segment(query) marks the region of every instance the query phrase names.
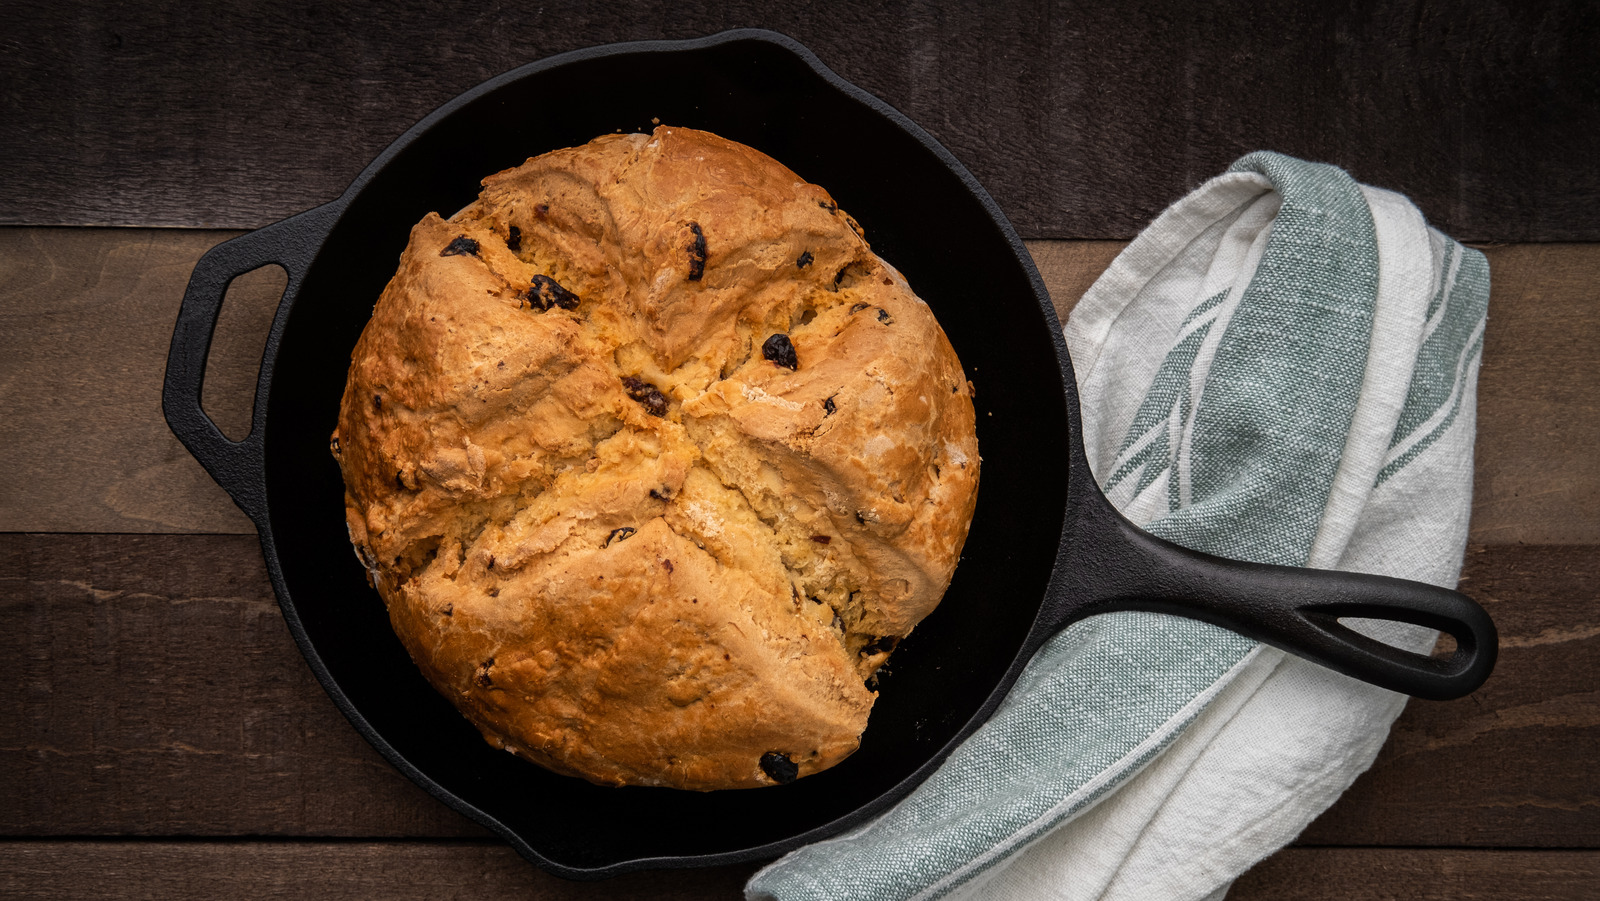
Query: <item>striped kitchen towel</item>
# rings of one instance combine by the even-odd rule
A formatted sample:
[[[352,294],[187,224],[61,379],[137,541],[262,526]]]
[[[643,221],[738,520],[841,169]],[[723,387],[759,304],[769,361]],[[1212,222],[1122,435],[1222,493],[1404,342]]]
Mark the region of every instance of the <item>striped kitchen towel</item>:
[[[1248,155],[1166,211],[1123,252],[1074,309],[1065,330],[1081,390],[1085,444],[1096,476],[1119,509],[1151,532],[1193,548],[1238,559],[1395,575],[1453,587],[1461,564],[1469,519],[1476,384],[1489,290],[1487,261],[1436,231],[1404,197],[1358,184],[1338,168],[1265,152]],[[800,849],[756,874],[746,889],[749,899],[1209,899],[1222,897],[1234,878],[1293,838],[1369,766],[1405,699],[1200,622],[1143,612],[1108,614],[1075,624],[1040,651],[993,719],[962,746],[932,778],[889,812],[846,835]],[[1428,649],[1436,634],[1397,623],[1366,623],[1362,631],[1412,651]]]

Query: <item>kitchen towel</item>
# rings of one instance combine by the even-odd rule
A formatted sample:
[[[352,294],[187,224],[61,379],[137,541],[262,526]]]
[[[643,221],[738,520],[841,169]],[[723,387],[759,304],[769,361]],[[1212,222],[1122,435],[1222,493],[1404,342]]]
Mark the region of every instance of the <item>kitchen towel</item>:
[[[1122,253],[1075,307],[1064,330],[1081,392],[1086,449],[1096,477],[1118,508],[1152,533],[1196,549],[1237,559],[1394,575],[1453,587],[1460,571],[1470,508],[1476,381],[1487,310],[1489,275],[1485,257],[1437,232],[1402,196],[1358,184],[1339,168],[1262,151],[1247,156],[1164,212]],[[1094,617],[1070,627],[1040,650],[992,720],[965,742],[930,779],[889,812],[844,835],[800,849],[755,874],[746,889],[748,899],[1219,899],[1238,875],[1292,839],[1369,766],[1405,699],[1198,621],[1131,611]],[[1436,633],[1402,624],[1367,622],[1357,628],[1396,646],[1426,652]]]

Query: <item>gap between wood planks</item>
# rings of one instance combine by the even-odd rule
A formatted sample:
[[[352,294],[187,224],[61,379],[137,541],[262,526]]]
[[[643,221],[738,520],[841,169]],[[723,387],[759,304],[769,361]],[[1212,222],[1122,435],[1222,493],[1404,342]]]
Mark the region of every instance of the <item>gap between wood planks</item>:
[[[13,468],[0,487],[0,531],[250,533],[253,527],[172,436],[160,412],[160,388],[168,342],[189,273],[204,250],[238,233],[174,229],[0,228],[0,410],[0,454]],[[1486,544],[1600,544],[1600,383],[1600,305],[1592,274],[1600,269],[1600,244],[1502,246],[1485,248],[1491,263],[1493,290],[1479,391],[1479,434],[1471,541]],[[280,271],[262,271],[237,280],[224,306],[209,368],[204,402],[226,433],[246,432],[261,344],[284,281]],[[1036,241],[1027,244],[1062,316],[1126,244],[1116,241]]]

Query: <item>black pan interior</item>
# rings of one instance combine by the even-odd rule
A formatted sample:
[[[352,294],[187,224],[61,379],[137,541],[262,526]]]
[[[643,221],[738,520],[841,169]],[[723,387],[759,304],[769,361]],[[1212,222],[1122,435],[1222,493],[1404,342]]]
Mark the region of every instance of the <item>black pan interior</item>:
[[[741,853],[822,829],[885,796],[931,761],[989,699],[1022,645],[1051,575],[1065,506],[1068,388],[1053,331],[1058,327],[1033,273],[980,191],[884,106],[821,75],[788,45],[753,39],[677,48],[641,47],[510,73],[400,140],[346,195],[347,207],[305,278],[284,327],[270,391],[265,437],[269,516],[263,544],[280,570],[283,599],[334,693],[437,794],[498,824],[567,875]],[[340,476],[327,451],[352,346],[397,262],[411,225],[431,210],[447,215],[474,199],[480,178],[537,154],[615,131],[648,131],[653,120],[712,131],[762,150],[829,191],[862,224],[876,251],[901,270],[936,313],[975,384],[983,471],[977,515],[954,583],[940,607],[896,652],[860,751],[835,769],[784,787],[702,794],[659,789],[608,789],[549,773],[492,748],[423,680],[390,630],[381,601],[365,583],[344,533]]]

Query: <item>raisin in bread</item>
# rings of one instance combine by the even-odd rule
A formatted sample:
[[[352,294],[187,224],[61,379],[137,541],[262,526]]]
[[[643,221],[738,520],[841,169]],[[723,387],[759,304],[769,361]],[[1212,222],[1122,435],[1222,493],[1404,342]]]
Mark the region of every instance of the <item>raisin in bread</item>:
[[[349,534],[404,644],[424,674],[493,744],[554,770],[602,783],[721,789],[782,783],[832,766],[856,749],[877,693],[867,684],[893,648],[942,598],[964,542],[975,501],[979,463],[969,382],[934,316],[826,193],[755,150],[703,132],[666,127],[549,153],[485,179],[480,199],[448,220],[431,213],[417,226],[355,349],[333,446],[344,474]]]

